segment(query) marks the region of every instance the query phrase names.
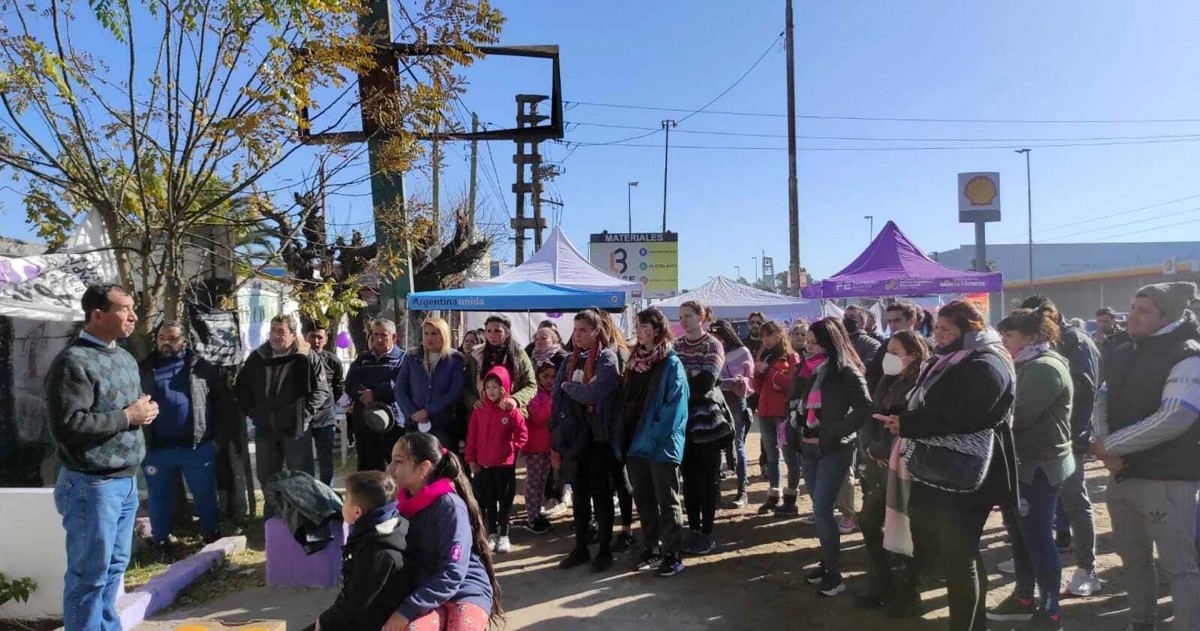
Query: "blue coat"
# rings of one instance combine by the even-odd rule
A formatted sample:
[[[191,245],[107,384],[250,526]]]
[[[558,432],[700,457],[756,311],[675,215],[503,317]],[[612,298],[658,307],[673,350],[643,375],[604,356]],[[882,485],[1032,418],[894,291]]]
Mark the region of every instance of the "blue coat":
[[[374,400],[379,403],[390,404],[395,417],[399,419],[400,409],[394,399],[395,383],[405,352],[394,345],[385,356],[377,356],[369,351],[359,354],[351,364],[346,376],[344,390],[354,404],[356,409],[361,408],[357,401],[364,391],[371,390],[374,394]]]
[[[686,372],[681,361],[673,350],[668,352],[667,357],[655,368],[650,393],[645,403],[629,449],[629,456],[643,458],[659,462],[682,463],[688,415],[688,401],[690,395]]]
[[[466,435],[457,420],[456,406],[463,396],[465,373],[465,365],[461,354],[452,350],[436,364],[432,376],[426,369],[424,348],[419,348],[408,352],[401,363],[395,382],[395,399],[406,419],[408,425],[415,426],[411,418],[413,414],[422,409],[429,413],[428,421],[432,426],[429,431],[444,445],[454,446]]]

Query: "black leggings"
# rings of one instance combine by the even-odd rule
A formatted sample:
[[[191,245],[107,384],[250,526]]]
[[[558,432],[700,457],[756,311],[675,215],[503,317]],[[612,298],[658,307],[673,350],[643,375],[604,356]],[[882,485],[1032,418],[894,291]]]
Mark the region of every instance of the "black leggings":
[[[711,535],[720,493],[720,468],[723,446],[719,443],[695,443],[689,442],[685,445],[682,466],[684,504],[688,520],[689,529]]]
[[[489,534],[495,534],[508,537],[511,511],[515,495],[515,466],[509,465],[496,467],[482,468],[474,478],[477,499],[480,505],[484,522]]]
[[[573,481],[573,516],[577,550],[586,550],[589,542],[589,527],[594,509],[598,527],[600,554],[609,553],[612,539],[614,517],[613,496],[614,469],[618,466],[611,446],[604,442],[593,442],[577,459],[577,472]]]
[[[618,500],[620,513],[621,524],[624,530],[632,527],[633,521],[633,504],[632,487],[628,475],[626,467],[624,463],[618,462],[613,471],[613,483]]]
[[[947,584],[949,610],[949,628],[953,631],[985,631],[988,627],[986,617],[986,600],[988,588],[987,572],[979,550],[979,544],[985,523],[993,507],[992,502],[982,499],[983,493],[953,493],[937,490],[914,480],[908,512],[912,518],[916,560],[931,559],[936,556]]]

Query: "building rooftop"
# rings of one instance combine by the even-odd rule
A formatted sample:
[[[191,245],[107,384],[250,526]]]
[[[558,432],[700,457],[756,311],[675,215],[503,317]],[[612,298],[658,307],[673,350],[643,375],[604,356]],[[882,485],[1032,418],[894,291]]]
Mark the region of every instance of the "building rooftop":
[[[45,253],[47,246],[43,243],[26,241],[0,236],[0,256],[20,257],[37,255]]]
[[[1033,244],[1035,279],[1152,267],[1161,268],[1166,260],[1193,261],[1191,269],[1200,269],[1195,261],[1200,260],[1200,241],[1179,242],[1099,243],[1071,243]],[[986,257],[1004,277],[1005,282],[1027,279],[1029,274],[1028,248],[1027,244],[987,244]],[[954,250],[931,254],[938,262],[953,268],[967,270],[972,268],[975,251],[974,244],[961,246]]]

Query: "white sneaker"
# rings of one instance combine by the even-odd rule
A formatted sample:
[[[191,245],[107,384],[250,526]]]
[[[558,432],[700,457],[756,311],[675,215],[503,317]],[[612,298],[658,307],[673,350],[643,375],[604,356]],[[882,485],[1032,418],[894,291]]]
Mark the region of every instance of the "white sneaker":
[[[572,489],[568,487],[564,490],[563,499],[561,505],[567,508],[571,508],[573,504],[573,494]]]
[[[492,534],[488,536],[489,546],[493,551],[497,551],[498,547],[498,535]]]
[[[511,552],[511,544],[509,536],[500,536],[495,547],[495,552],[505,554]]]
[[[1015,574],[1015,561],[1012,559],[1010,559],[997,565],[997,570],[1000,572],[1006,574]]]
[[[1096,575],[1094,571],[1090,572],[1081,568],[1077,568],[1074,573],[1068,585],[1068,591],[1075,596],[1084,597],[1089,597],[1101,591],[1102,589],[1102,582]]]

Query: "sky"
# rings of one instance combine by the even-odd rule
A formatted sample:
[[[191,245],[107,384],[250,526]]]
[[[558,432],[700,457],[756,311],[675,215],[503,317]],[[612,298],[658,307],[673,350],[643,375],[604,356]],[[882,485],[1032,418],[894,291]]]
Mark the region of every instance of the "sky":
[[[1187,240],[1200,233],[1200,89],[1194,70],[1200,66],[1200,4],[1192,2],[1036,1],[976,2],[799,2],[795,6],[798,162],[802,263],[816,279],[835,274],[868,245],[871,214],[876,232],[890,219],[927,252],[973,243],[973,226],[957,223],[956,173],[968,171],[1000,171],[1003,222],[988,225],[989,243],[1025,242],[1027,229],[1025,159],[1013,149],[1031,146],[1033,237],[1038,242]],[[780,272],[787,267],[788,245],[785,64],[783,0],[566,3],[549,0],[496,0],[508,19],[501,41],[506,44],[557,44],[561,48],[567,142],[547,144],[542,151],[566,171],[548,186],[547,195],[565,204],[547,214],[585,254],[589,233],[626,230],[627,182],[641,182],[632,192],[633,229],[648,232],[661,228],[663,185],[662,119],[683,120],[671,134],[668,229],[679,233],[681,288],[692,288],[719,274],[754,278],[754,257],[765,251]],[[488,59],[467,70],[470,84],[461,104],[492,126],[511,126],[516,92],[548,92],[548,65]],[[506,224],[514,208],[512,142],[492,142],[481,148],[480,221]],[[334,228],[367,227],[370,200],[349,189],[329,202]],[[467,182],[466,144],[449,146],[443,188],[446,203],[462,195]],[[20,206],[0,196],[0,235],[29,239]],[[418,193],[429,191],[426,175],[413,174],[409,186]],[[510,243],[497,245],[495,256],[512,258]],[[729,89],[704,112],[688,115]],[[718,114],[713,111],[765,114],[761,116]],[[593,147],[643,134],[644,138]]]

